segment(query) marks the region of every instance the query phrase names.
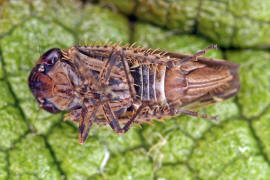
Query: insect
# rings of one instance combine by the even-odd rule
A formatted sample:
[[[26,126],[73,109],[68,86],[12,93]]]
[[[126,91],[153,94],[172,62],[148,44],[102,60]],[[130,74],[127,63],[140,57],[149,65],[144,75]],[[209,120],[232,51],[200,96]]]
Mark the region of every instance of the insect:
[[[200,115],[199,113],[192,111],[192,109],[218,102],[233,96],[239,91],[240,85],[238,75],[238,65],[231,62],[201,56],[207,51],[217,47],[213,45],[193,55],[180,53],[175,53],[157,50],[145,49],[139,47],[114,45],[107,44],[100,46],[96,45],[88,46],[76,46],[63,50],[56,48],[50,49],[42,55],[34,67],[29,77],[29,86],[36,99],[42,108],[52,113],[57,113],[61,111],[70,111],[67,115],[68,118],[75,122],[79,123],[79,143],[84,143],[88,135],[90,128],[93,123],[102,124],[108,124],[118,134],[122,134],[128,131],[132,124],[138,124],[156,119],[183,114],[205,118],[216,119],[215,116]]]

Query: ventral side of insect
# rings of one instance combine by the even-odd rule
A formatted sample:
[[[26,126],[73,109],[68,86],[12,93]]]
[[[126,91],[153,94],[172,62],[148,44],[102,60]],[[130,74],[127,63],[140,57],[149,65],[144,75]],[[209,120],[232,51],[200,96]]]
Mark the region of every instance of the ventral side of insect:
[[[107,124],[118,134],[122,134],[128,131],[132,125],[181,114],[212,119],[216,119],[216,117],[201,115],[191,110],[200,106],[219,102],[236,95],[239,90],[240,86],[238,75],[238,65],[228,61],[204,57],[201,56],[207,51],[217,47],[213,45],[193,55],[189,54],[171,52],[147,49],[136,47],[105,44],[106,45],[76,46],[63,50],[55,48],[47,51],[40,58],[33,69],[29,77],[29,86],[36,99],[42,108],[52,113],[56,113],[62,111],[70,111],[67,117],[73,121],[79,123],[79,142],[84,143],[88,135],[90,129],[93,123],[102,124]]]

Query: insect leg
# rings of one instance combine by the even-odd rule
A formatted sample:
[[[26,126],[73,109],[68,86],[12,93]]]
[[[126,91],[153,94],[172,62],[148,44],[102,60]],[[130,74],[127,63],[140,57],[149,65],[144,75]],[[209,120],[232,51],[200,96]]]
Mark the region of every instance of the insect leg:
[[[79,122],[81,114],[81,109],[77,109],[73,110],[69,113],[65,115],[64,120],[70,119],[71,120],[73,121],[71,122]]]
[[[112,68],[120,55],[120,52],[118,51],[114,51],[116,52],[112,52],[111,54],[104,64],[104,65],[99,75],[99,80],[101,84],[106,84],[107,80],[108,81],[110,77],[110,75]]]
[[[145,106],[143,103],[141,106],[140,104],[140,106],[135,113],[125,125],[123,128],[123,133],[125,133],[129,130],[131,125],[133,124],[131,123],[134,123],[136,119]]]
[[[184,59],[180,59],[182,60],[175,65],[181,65],[187,62],[188,61],[197,60],[197,57],[206,53],[208,50],[213,49],[217,49],[217,45],[215,44],[214,44],[210,46],[201,51],[198,52],[192,56],[183,58]]]
[[[123,132],[122,128],[120,126],[118,121],[110,107],[109,103],[104,103],[102,107],[103,107],[104,115],[111,128],[117,133],[120,134]]]
[[[120,126],[118,120],[115,116],[111,109],[111,108],[108,103],[104,103],[106,104],[103,104],[103,108],[104,114],[109,124],[114,131],[119,134],[123,134],[127,132],[130,128],[131,124],[135,122],[136,118],[139,114],[143,108],[144,107],[146,106],[142,105],[141,105],[135,113],[125,125],[122,129]]]
[[[149,114],[143,118],[151,120],[152,119],[162,119],[167,117],[176,116],[182,114],[183,114],[196,117],[207,119],[214,120],[218,122],[218,117],[216,116],[209,116],[204,114],[200,114],[197,112],[195,112],[187,110],[182,109],[178,109],[172,106],[170,106],[170,108],[164,111],[162,110],[158,111],[153,114]]]
[[[181,109],[177,110],[176,109],[176,114],[183,114],[196,117],[207,119],[214,120],[216,120],[217,122],[218,118],[217,116],[209,116],[205,114],[200,114],[197,112],[187,110]]]
[[[171,104],[169,107],[170,111],[170,115],[173,116],[181,114],[183,114],[196,117],[207,119],[214,120],[218,120],[218,117],[216,116],[209,116],[205,114],[201,114],[197,112],[192,111],[183,109],[182,107],[182,109],[178,109],[178,108],[177,104]]]
[[[130,94],[134,101],[136,98],[136,93],[134,87],[131,83],[131,80],[129,75],[131,74],[130,71],[127,60],[125,58],[125,54],[122,52],[120,56],[122,57],[120,58],[123,65],[124,69],[128,84],[129,88],[129,90]]]
[[[82,107],[80,120],[79,123],[79,143],[82,144],[85,142],[89,132],[91,126],[92,126],[95,116],[96,118],[96,113],[99,107],[99,105],[91,106],[87,106],[87,99],[84,99],[84,102]]]

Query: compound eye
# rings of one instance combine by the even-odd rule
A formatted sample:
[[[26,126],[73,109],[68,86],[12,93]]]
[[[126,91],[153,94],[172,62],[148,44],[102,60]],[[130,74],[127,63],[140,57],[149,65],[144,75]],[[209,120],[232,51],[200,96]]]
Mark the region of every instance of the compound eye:
[[[45,53],[44,53],[42,57],[43,61],[46,65],[51,66],[53,65],[62,57],[61,50],[57,48],[52,48],[54,49],[51,49]]]
[[[47,60],[46,63],[48,65],[53,65],[58,59],[58,57],[54,56],[56,57],[53,57]]]

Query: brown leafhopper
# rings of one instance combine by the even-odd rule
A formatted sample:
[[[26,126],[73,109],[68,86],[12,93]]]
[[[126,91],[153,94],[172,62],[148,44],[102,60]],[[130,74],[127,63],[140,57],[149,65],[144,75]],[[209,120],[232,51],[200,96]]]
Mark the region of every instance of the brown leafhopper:
[[[29,77],[29,86],[36,99],[42,108],[52,113],[57,113],[61,111],[70,111],[67,117],[73,121],[79,123],[79,143],[85,143],[89,130],[93,123],[102,124],[108,124],[116,133],[121,134],[126,133],[134,122],[138,124],[156,119],[182,114],[213,119],[217,117],[210,117],[206,115],[202,115],[190,110],[203,105],[213,104],[233,96],[239,91],[240,84],[237,72],[238,70],[238,65],[228,61],[204,57],[200,56],[208,50],[217,47],[213,45],[193,55],[180,53],[175,53],[129,46],[123,46],[106,44],[101,46],[76,46],[63,50],[55,48],[44,53],[40,58],[33,69]]]

